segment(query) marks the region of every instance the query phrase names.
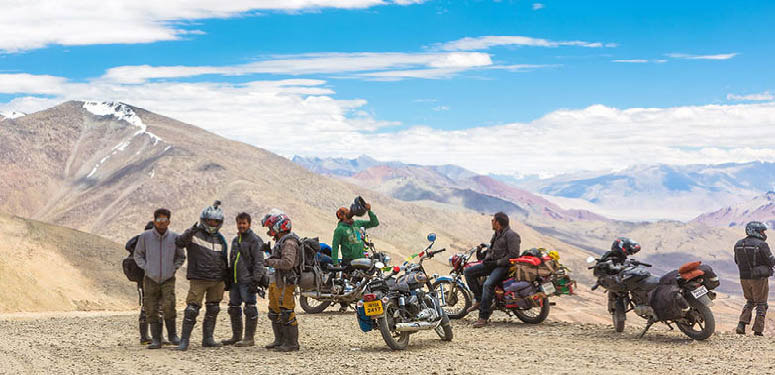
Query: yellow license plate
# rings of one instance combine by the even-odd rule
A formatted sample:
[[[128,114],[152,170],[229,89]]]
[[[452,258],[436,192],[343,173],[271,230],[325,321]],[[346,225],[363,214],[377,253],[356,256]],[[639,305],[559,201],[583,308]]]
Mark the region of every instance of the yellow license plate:
[[[378,300],[376,301],[364,302],[364,306],[365,314],[368,316],[382,315],[384,313],[382,301]]]

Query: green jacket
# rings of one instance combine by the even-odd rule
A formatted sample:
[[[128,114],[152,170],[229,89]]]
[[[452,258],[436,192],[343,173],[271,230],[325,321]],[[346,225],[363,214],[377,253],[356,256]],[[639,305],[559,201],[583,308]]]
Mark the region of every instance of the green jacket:
[[[332,244],[332,257],[335,263],[339,264],[339,251],[341,246],[342,259],[354,259],[363,258],[365,245],[359,233],[359,228],[372,228],[378,226],[379,222],[377,217],[372,211],[368,211],[369,220],[356,220],[351,224],[340,221],[334,232]]]

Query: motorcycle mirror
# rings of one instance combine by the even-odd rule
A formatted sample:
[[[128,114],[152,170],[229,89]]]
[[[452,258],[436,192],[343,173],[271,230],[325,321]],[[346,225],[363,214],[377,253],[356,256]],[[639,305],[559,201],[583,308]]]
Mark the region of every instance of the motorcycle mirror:
[[[595,262],[595,258],[591,256],[587,258],[586,261],[589,264],[591,264]]]
[[[429,235],[428,233],[427,240],[430,242],[435,242],[437,238],[436,234],[434,233],[430,233]]]
[[[384,263],[378,261],[378,262],[375,263],[375,267],[381,269],[385,267]]]

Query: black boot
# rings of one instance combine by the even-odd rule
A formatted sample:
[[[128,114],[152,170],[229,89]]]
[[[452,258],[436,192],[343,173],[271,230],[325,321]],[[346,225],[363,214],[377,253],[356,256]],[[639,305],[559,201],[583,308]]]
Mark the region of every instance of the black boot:
[[[180,341],[179,337],[177,336],[176,323],[176,317],[171,317],[173,318],[165,319],[164,323],[167,329],[168,336],[168,340],[169,344],[174,345],[179,345]]]
[[[245,311],[245,334],[243,339],[235,344],[235,346],[240,347],[250,347],[255,346],[254,336],[256,331],[257,323],[258,312],[255,305],[247,305]]]
[[[271,312],[268,313],[268,317],[271,323],[272,328],[274,335],[274,341],[264,346],[267,349],[273,349],[281,346],[283,343],[284,332],[282,328],[284,326],[279,322],[280,314],[276,314]]]
[[[298,325],[283,325],[284,335],[284,342],[282,346],[276,348],[276,351],[283,352],[290,352],[299,350],[298,337]]]
[[[184,319],[182,325],[180,341],[179,345],[174,349],[183,351],[187,350],[190,342],[190,337],[196,322],[196,318],[199,312],[200,307],[192,304],[187,306],[184,312]]]
[[[232,332],[233,336],[229,339],[220,341],[224,345],[232,345],[236,343],[242,339],[242,333],[243,329],[242,322],[242,310],[240,306],[229,306],[227,311],[230,317]]]
[[[144,311],[141,311],[139,319],[139,323],[140,343],[142,345],[146,345],[151,343],[151,340],[149,336],[149,326]]]
[[[739,322],[738,326],[736,328],[736,333],[739,334],[744,335],[745,333],[746,328],[746,324],[742,322]]]
[[[150,328],[152,337],[152,341],[150,345],[147,346],[147,349],[158,349],[162,347],[161,337],[162,335],[162,325],[161,321],[159,321],[150,324]]]
[[[215,342],[213,336],[216,323],[216,319],[218,314],[220,310],[218,303],[207,303],[206,306],[206,311],[205,316],[203,320],[203,334],[202,347],[220,347],[223,345],[221,343]]]

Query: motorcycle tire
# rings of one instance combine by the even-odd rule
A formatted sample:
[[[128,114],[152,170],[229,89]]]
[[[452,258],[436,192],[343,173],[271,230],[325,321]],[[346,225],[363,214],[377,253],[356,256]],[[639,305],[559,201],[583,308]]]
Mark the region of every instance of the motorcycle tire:
[[[461,319],[468,314],[467,310],[472,306],[472,295],[466,290],[461,288],[455,282],[444,280],[433,282],[432,287],[437,293],[437,296],[441,299],[442,287],[446,294],[445,299],[447,305],[443,308],[450,319]],[[462,305],[459,309],[455,307]]]
[[[404,350],[408,345],[410,336],[410,332],[396,332],[395,337],[391,328],[393,325],[393,314],[396,310],[396,306],[391,302],[385,305],[385,314],[378,319],[378,326],[384,341],[393,350]]]
[[[435,328],[436,332],[443,341],[451,341],[453,338],[453,333],[451,324],[450,319],[446,312],[442,311],[443,314],[440,325]]]
[[[626,316],[624,305],[622,300],[616,300],[614,307],[614,311],[612,314],[612,321],[616,332],[623,332],[625,326]]]
[[[299,303],[301,307],[306,313],[311,314],[317,314],[322,312],[331,305],[331,301],[320,301],[309,298],[304,296],[299,296]],[[316,305],[310,305],[310,299],[316,302],[320,303]]]
[[[694,300],[690,302],[691,308],[690,312],[696,312],[702,321],[689,325],[680,321],[676,322],[677,325],[680,330],[689,337],[695,340],[705,340],[712,336],[715,331],[715,319],[711,309],[707,306],[697,301]],[[699,325],[700,330],[696,330],[695,327]]]
[[[527,310],[517,309],[512,310],[519,320],[525,323],[532,324],[538,324],[543,322],[548,316],[550,309],[550,305],[548,297],[544,297],[542,301],[542,307],[535,307]]]

